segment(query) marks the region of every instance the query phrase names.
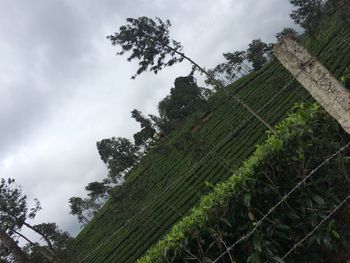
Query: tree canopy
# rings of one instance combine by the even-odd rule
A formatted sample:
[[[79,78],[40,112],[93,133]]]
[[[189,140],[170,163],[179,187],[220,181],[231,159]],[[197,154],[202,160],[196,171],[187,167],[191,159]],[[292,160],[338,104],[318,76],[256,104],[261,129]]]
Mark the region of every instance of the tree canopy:
[[[129,139],[120,137],[117,138],[113,137],[109,139],[104,139],[97,142],[97,148],[100,155],[101,159],[107,166],[109,177],[114,181],[122,179],[125,172],[132,168],[134,164],[138,161],[139,148],[132,143]]]
[[[153,138],[157,131],[151,118],[148,118],[143,115],[141,111],[134,109],[131,113],[132,118],[136,120],[140,125],[141,126],[141,130],[133,135],[136,147],[137,146],[142,146],[147,149],[149,143]]]
[[[90,182],[85,188],[85,189],[88,193],[88,196],[93,199],[96,200],[100,199],[104,199],[108,197],[108,193],[111,188],[109,184],[105,181],[101,182],[93,181],[95,182]]]
[[[27,202],[27,197],[22,192],[21,188],[16,184],[14,179],[6,179],[1,178],[0,183],[0,262],[10,262],[13,260],[17,262],[48,262],[68,260],[70,262],[75,262],[76,257],[72,248],[72,239],[69,234],[58,229],[56,223],[44,223],[33,225],[28,222],[35,217],[37,212],[41,210],[40,202],[35,199],[35,205],[29,209]],[[36,242],[31,241],[22,231],[23,226],[39,235],[46,245],[41,245]],[[27,245],[23,248],[18,245],[18,241],[21,237]]]
[[[81,223],[81,226],[84,226],[89,223],[91,218],[97,214],[97,213],[101,208],[103,204],[104,203],[99,201],[101,200],[97,200],[93,198],[70,197],[69,202],[70,210],[70,214],[77,216],[79,223]]]
[[[120,27],[119,31],[107,37],[113,45],[120,46],[122,50],[116,54],[118,55],[122,55],[126,52],[131,52],[131,54],[128,58],[128,62],[134,59],[139,59],[139,67],[135,75],[132,76],[133,80],[138,75],[148,70],[156,73],[165,67],[170,66],[181,61],[185,58],[181,54],[182,48],[181,43],[169,38],[169,29],[171,25],[169,19],[164,22],[159,18],[155,20],[144,16],[137,18],[126,18],[127,24]]]
[[[292,5],[296,7],[297,7],[290,15],[294,22],[299,25],[303,28],[309,33],[313,33],[311,32],[316,28],[320,21],[320,18],[322,14],[323,4],[324,0],[289,0]]]
[[[203,88],[199,87],[198,86],[193,76],[189,76],[185,77],[177,77],[174,83],[174,87],[170,91],[170,95],[166,96],[163,100],[159,102],[158,107],[160,118],[168,122],[182,120],[197,110],[204,106],[206,99],[203,93]]]
[[[223,54],[224,58],[225,58],[225,62],[219,64],[209,71],[209,77],[204,81],[208,84],[210,84],[212,78],[217,74],[223,77],[225,82],[231,83],[236,79],[241,76],[249,73],[250,72],[250,68],[246,63],[246,52],[244,51],[236,51],[234,52],[228,52]]]
[[[251,63],[253,68],[255,71],[260,69],[268,60],[268,54],[271,49],[271,47],[259,39],[254,39],[249,45],[249,46],[246,52],[247,60]]]

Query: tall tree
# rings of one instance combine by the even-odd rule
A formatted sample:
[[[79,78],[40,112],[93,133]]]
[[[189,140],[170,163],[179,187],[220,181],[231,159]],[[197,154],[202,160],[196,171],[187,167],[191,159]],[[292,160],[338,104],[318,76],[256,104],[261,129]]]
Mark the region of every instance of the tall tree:
[[[73,248],[74,246],[74,239],[68,234],[70,233],[60,230],[59,227],[54,223],[43,223],[35,226],[40,232],[45,233],[46,238],[51,241],[51,247],[41,245],[37,243],[30,242],[23,248],[25,252],[29,254],[32,261],[35,262],[51,263],[52,262],[80,262],[80,261]]]
[[[189,61],[194,67],[203,73],[206,73],[206,71],[182,52],[183,48],[180,42],[170,39],[169,30],[171,24],[169,20],[163,22],[160,18],[156,18],[156,21],[150,18],[144,16],[136,19],[132,18],[126,18],[127,24],[120,27],[119,31],[107,37],[113,45],[121,46],[122,50],[116,54],[121,55],[130,50],[133,53],[128,57],[128,61],[135,59],[139,59],[139,68],[136,73],[136,74],[131,77],[134,78],[147,70],[152,71],[156,73],[164,68],[175,64],[181,62],[185,59]]]
[[[20,231],[23,225],[23,223],[28,217],[31,219],[35,217],[34,209],[32,214],[28,214],[28,209],[27,205],[26,196],[22,195],[21,189],[15,185],[15,179],[10,179],[6,180],[2,178],[0,184],[0,242],[9,249],[15,261],[20,262],[28,262],[29,258],[21,248],[20,248],[15,240],[15,233]]]
[[[177,77],[174,83],[174,87],[170,89],[170,94],[161,101],[158,106],[160,117],[168,122],[175,122],[179,120],[182,120],[191,114],[196,110],[201,108],[205,105],[206,99],[203,93],[203,89],[198,86],[193,76],[189,76],[185,77]]]
[[[136,74],[131,77],[133,78],[147,70],[152,71],[156,73],[166,67],[187,60],[192,64],[192,72],[196,70],[210,77],[210,74],[204,69],[182,52],[183,49],[181,43],[170,38],[169,31],[171,24],[169,20],[165,22],[158,18],[155,21],[150,18],[142,16],[136,19],[132,18],[127,18],[127,24],[120,27],[119,30],[120,31],[106,37],[111,41],[112,45],[120,46],[122,50],[116,54],[118,55],[122,55],[130,50],[131,54],[128,58],[128,61],[135,59],[139,60],[139,68],[136,73]],[[231,94],[230,96],[240,103],[244,107],[254,116],[259,119],[262,123],[274,133],[276,132],[271,126],[235,94]],[[222,83],[214,78],[210,78],[210,84],[216,86],[223,87]]]
[[[303,28],[309,33],[312,33],[318,25],[323,11],[324,2],[326,2],[323,0],[289,0],[289,1],[292,5],[296,7],[297,8],[291,12],[290,16],[294,21],[295,23],[299,25]]]
[[[97,142],[97,148],[100,155],[101,159],[107,166],[109,176],[115,183],[119,180],[123,180],[123,176],[138,162],[139,158],[139,148],[136,146],[126,138],[119,137],[117,138],[113,137],[109,139],[104,139]]]
[[[224,58],[225,58],[225,62],[219,64],[213,69],[209,70],[209,76],[211,76],[204,81],[208,84],[210,84],[211,80],[211,78],[215,78],[217,74],[218,74],[224,78],[225,82],[231,83],[237,78],[243,75],[247,74],[251,71],[250,67],[246,64],[246,52],[244,51],[236,51],[232,53],[228,52],[223,54]]]
[[[268,54],[271,49],[271,47],[259,39],[254,39],[249,45],[249,46],[246,52],[247,60],[252,63],[252,66],[255,71],[260,69],[268,60]]]
[[[147,148],[149,143],[153,138],[157,131],[151,118],[148,118],[143,115],[141,111],[134,109],[131,113],[132,118],[133,118],[139,123],[141,127],[140,131],[134,134],[135,145],[138,146],[142,146],[146,148]]]
[[[226,60],[226,62],[232,69],[232,71],[236,71],[239,74],[246,73],[244,74],[250,73],[251,69],[250,68],[246,63],[247,55],[245,51],[236,51],[232,53],[230,52],[224,53],[223,55]]]
[[[79,223],[81,223],[81,226],[85,226],[89,223],[91,218],[97,214],[97,213],[101,208],[103,204],[92,198],[71,197],[69,200],[70,210],[70,214],[77,216]]]
[[[109,191],[111,188],[111,187],[106,181],[100,182],[96,182],[96,181],[94,182],[90,182],[85,188],[86,191],[88,191],[88,196],[93,199],[98,200],[100,199],[105,200],[109,195]]]

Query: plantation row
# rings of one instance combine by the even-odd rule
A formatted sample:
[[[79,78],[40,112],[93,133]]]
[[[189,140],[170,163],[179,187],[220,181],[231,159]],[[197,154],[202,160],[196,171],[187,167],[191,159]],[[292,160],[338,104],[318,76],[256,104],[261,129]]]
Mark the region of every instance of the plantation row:
[[[133,262],[145,253],[149,247],[167,233],[173,224],[183,217],[198,201],[206,191],[211,191],[210,187],[205,186],[207,182],[213,185],[229,177],[232,173],[255,150],[255,145],[262,142],[266,137],[266,127],[249,114],[244,108],[221,92],[217,92],[209,102],[209,108],[212,114],[211,118],[196,131],[191,131],[200,121],[200,117],[207,113],[202,112],[196,114],[187,120],[181,127],[162,143],[165,148],[189,133],[200,142],[202,149],[200,154],[194,154],[188,149],[175,150],[171,148],[163,153],[157,153],[155,149],[144,158],[138,166],[128,176],[126,183],[140,188],[141,198],[136,198],[123,209],[116,209],[116,204],[109,201],[91,223],[83,229],[76,239],[77,245],[82,257],[88,256],[83,262]],[[275,124],[285,117],[287,112],[296,102],[312,100],[304,89],[294,81],[270,104],[264,108],[262,107],[293,79],[283,68],[280,64],[274,61],[270,63],[258,72],[253,73],[241,79],[228,88],[232,91],[238,92],[242,99],[256,111],[261,110],[260,114],[271,124]],[[315,42],[305,38],[305,43],[313,54],[318,56],[323,63],[338,77],[344,72],[346,66],[350,64],[350,45],[342,40],[350,36],[349,28],[344,25],[335,24],[330,26]],[[340,31],[342,36],[338,35]]]

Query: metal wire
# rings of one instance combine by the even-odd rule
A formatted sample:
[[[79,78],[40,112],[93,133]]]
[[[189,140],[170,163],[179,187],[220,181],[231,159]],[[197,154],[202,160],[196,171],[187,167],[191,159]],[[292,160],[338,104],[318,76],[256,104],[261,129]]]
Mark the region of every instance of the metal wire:
[[[344,146],[327,158],[320,164],[315,168],[305,177],[300,181],[286,194],[282,197],[280,201],[277,202],[274,206],[270,208],[266,214],[256,223],[253,229],[246,234],[244,235],[236,241],[224,251],[221,255],[216,258],[213,262],[214,263],[218,262],[218,260],[222,258],[225,254],[229,253],[232,249],[240,243],[250,238],[257,230],[263,222],[267,219],[269,215],[275,211],[279,206],[289,198],[291,194],[297,190],[300,187],[314,174],[324,165],[330,161],[332,159],[341,153],[347,148],[350,146],[350,142]]]

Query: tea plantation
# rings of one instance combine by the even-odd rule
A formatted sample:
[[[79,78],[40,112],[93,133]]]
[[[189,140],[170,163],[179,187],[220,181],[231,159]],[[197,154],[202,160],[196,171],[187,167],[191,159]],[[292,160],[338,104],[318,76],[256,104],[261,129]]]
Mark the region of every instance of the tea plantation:
[[[163,139],[158,147],[152,149],[128,175],[126,181],[130,196],[107,202],[100,212],[80,233],[75,241],[83,262],[134,262],[169,231],[171,227],[190,211],[193,206],[197,204],[201,196],[211,190],[213,185],[228,178],[254,151],[256,146],[267,138],[267,128],[255,118],[244,108],[222,91],[218,91],[209,100],[206,111],[197,112],[167,138]],[[236,93],[272,126],[283,120],[296,102],[313,102],[310,96],[277,61],[273,60],[258,71],[244,77],[227,87],[227,91]],[[350,30],[349,21],[330,21],[315,38],[304,37],[303,44],[339,79],[350,64]]]

